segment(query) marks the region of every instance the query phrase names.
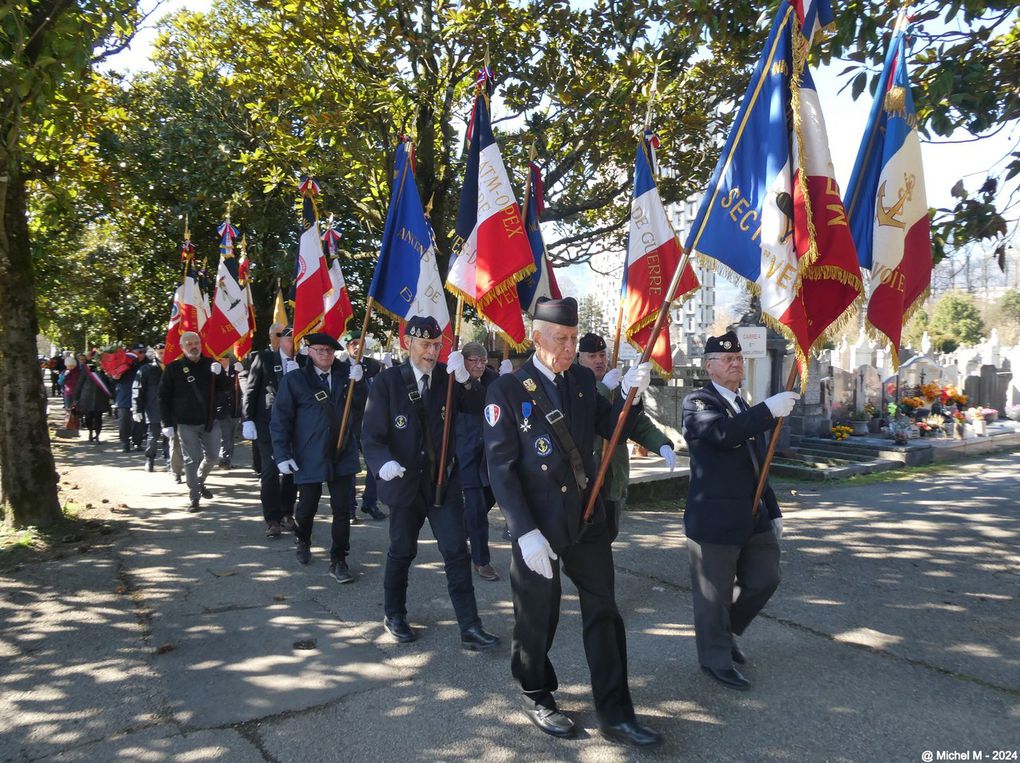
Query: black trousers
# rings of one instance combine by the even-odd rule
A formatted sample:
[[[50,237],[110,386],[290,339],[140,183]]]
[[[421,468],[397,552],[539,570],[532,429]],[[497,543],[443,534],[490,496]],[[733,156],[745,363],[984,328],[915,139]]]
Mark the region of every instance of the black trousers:
[[[418,539],[422,526],[427,518],[444,560],[449,595],[461,630],[480,624],[471,574],[471,565],[463,523],[463,501],[459,485],[452,485],[447,489],[444,505],[439,508],[432,506],[433,499],[421,493],[413,504],[405,506],[391,506],[389,521],[390,542],[384,576],[384,611],[387,617],[407,617],[406,604],[409,570],[416,556]]]
[[[295,512],[295,502],[297,495],[297,489],[292,475],[281,475],[274,460],[271,436],[268,427],[261,427],[257,429],[258,436],[252,448],[258,452],[260,460],[260,497],[264,518],[267,523],[280,522],[284,516],[293,516]]]
[[[334,562],[345,560],[349,550],[350,528],[350,518],[348,510],[348,493],[352,476],[343,476],[327,483],[330,494],[330,506],[332,514],[330,560]],[[299,496],[295,510],[295,533],[298,541],[310,544],[313,522],[322,493],[322,483],[306,483],[298,486]]]
[[[582,619],[584,651],[589,667],[594,703],[602,723],[615,724],[636,719],[628,683],[625,628],[615,601],[615,571],[608,529],[604,522],[589,527],[582,540],[559,553],[559,559],[551,562],[554,577],[550,580],[530,570],[524,562],[517,541],[513,543],[510,576],[515,619],[511,657],[512,674],[531,701],[549,708],[557,708],[553,694],[558,688],[558,678],[548,655],[553,643],[559,619],[561,591],[560,568],[572,580],[578,590]]]
[[[693,599],[696,644],[700,665],[718,669],[733,668],[731,653],[734,633],[740,636],[776,590],[780,582],[780,547],[773,531],[754,533],[743,546],[700,543],[688,538],[688,546]],[[734,585],[740,587],[737,599],[733,599]]]
[[[465,528],[470,545],[471,554],[473,563],[478,566],[483,566],[490,563],[488,512],[494,504],[491,490],[488,486],[480,487],[463,487],[464,499],[464,516]]]
[[[160,422],[150,420],[146,425],[147,437],[145,451],[145,458],[154,460],[161,446],[164,460],[169,459],[169,446],[167,441],[162,434]]]
[[[94,432],[97,440],[103,428],[103,413],[99,411],[89,411],[84,413],[84,420],[90,435]]]

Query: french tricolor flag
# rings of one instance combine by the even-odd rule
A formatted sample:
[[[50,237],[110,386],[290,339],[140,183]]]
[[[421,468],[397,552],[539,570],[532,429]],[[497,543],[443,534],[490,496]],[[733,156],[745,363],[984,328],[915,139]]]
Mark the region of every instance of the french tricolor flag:
[[[303,198],[303,219],[304,229],[300,239],[295,271],[294,339],[297,343],[303,336],[316,330],[322,324],[326,300],[331,295],[332,285],[319,234],[318,212],[315,199],[319,192],[319,186],[312,177],[302,179],[299,190]]]
[[[532,252],[536,270],[516,285],[522,308],[533,316],[539,297],[558,299],[562,296],[552,268],[547,258],[540,225],[540,217],[544,208],[544,188],[540,166],[530,161],[524,216],[524,222]]]
[[[628,245],[622,286],[625,335],[635,348],[642,352],[649,342],[655,342],[650,357],[660,374],[672,374],[672,350],[669,338],[668,322],[664,323],[657,337],[650,336],[660,309],[667,297],[666,293],[682,257],[682,251],[661,200],[654,177],[655,167],[654,151],[658,144],[657,136],[646,130],[638,143]],[[674,300],[697,289],[700,285],[692,267],[687,263],[674,294],[668,297]]]
[[[234,252],[234,240],[238,235],[238,230],[227,220],[217,228],[220,236],[220,257],[210,317],[201,330],[202,343],[205,354],[217,360],[223,357],[249,330],[249,313],[245,290],[239,282],[239,264]]]
[[[193,261],[195,247],[188,237],[182,245],[182,260],[185,264],[183,277],[175,292],[165,342],[165,363],[169,363],[183,355],[180,340],[180,335],[186,331],[200,332],[206,318],[202,295],[199,285],[199,277]]]
[[[809,47],[818,35],[833,23],[834,17],[829,0],[792,0],[799,23],[801,32]]]
[[[457,221],[454,248],[456,256],[451,259],[446,283],[447,289],[475,307],[517,349],[523,348],[527,342],[516,284],[535,271],[535,262],[523,218],[491,127],[488,95],[491,91],[492,76],[487,67],[481,72],[470,127],[467,165]]]
[[[907,70],[906,14],[901,12],[887,54],[885,65],[846,195],[845,203],[861,266],[870,270],[870,295],[867,310],[868,329],[883,336],[891,344],[893,361],[897,365],[903,326],[928,295],[932,270],[930,224],[915,112]]]
[[[331,285],[331,293],[325,298],[324,307],[324,314],[321,330],[337,340],[345,332],[348,323],[353,314],[353,310],[349,295],[341,269],[339,258],[341,237],[339,233],[330,225],[321,237],[329,256],[330,266],[328,271]]]

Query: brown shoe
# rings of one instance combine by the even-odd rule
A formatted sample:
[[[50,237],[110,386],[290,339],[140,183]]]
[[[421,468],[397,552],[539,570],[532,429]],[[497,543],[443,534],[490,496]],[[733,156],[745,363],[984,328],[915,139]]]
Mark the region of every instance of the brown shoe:
[[[266,536],[273,538],[281,536],[283,529],[279,523],[274,521],[269,523],[266,532]]]
[[[490,563],[482,566],[475,565],[475,569],[480,578],[487,581],[497,581],[501,579],[499,575]]]

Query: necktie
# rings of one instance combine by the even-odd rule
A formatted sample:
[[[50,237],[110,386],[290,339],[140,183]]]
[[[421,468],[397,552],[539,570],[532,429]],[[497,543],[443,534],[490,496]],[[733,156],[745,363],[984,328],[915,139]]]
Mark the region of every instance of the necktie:
[[[327,389],[331,388],[330,387],[329,380],[329,373],[320,373],[319,376],[322,382]]]
[[[745,412],[750,409],[747,404],[739,394],[735,398],[737,407],[739,412]]]
[[[558,404],[562,412],[565,405],[566,397],[565,380],[562,374],[556,374],[555,379],[555,384],[559,399]]]
[[[429,385],[430,378],[428,374],[424,374],[422,377],[422,390],[421,394],[424,404],[425,402],[426,406],[429,400],[429,396],[430,384]]]

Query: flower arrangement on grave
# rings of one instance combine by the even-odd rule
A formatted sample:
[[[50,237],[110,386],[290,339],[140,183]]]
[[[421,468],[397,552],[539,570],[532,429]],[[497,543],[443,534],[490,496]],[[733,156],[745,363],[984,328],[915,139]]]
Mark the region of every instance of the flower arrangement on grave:
[[[917,409],[923,407],[925,403],[924,399],[918,396],[911,397],[903,397],[900,402],[904,414],[911,415]]]
[[[944,406],[953,403],[962,406],[967,404],[968,400],[968,396],[959,392],[954,385],[949,384],[942,387],[939,397],[940,401]]]
[[[848,438],[852,432],[852,427],[845,425],[836,425],[831,428],[833,438],[837,441],[842,441]]]
[[[1005,408],[1005,413],[1008,419],[1015,421],[1020,421],[1020,404],[1016,404],[1012,405],[1007,405]]]
[[[873,418],[878,416],[879,412],[878,407],[873,403],[869,402],[865,404],[863,411],[869,416]]]
[[[991,422],[997,420],[998,412],[994,409],[980,406],[976,406],[966,410],[972,421],[980,421]]]
[[[941,397],[943,390],[941,386],[938,382],[930,382],[920,386],[919,393],[921,397],[923,397],[926,402],[931,403],[935,401]]]
[[[954,410],[951,415],[954,421],[958,424],[964,424],[967,420],[967,415],[963,411],[959,410]]]
[[[923,422],[919,422],[918,426],[921,432],[922,436],[931,436],[940,434],[945,432],[945,418],[941,415],[933,415],[926,418]]]

